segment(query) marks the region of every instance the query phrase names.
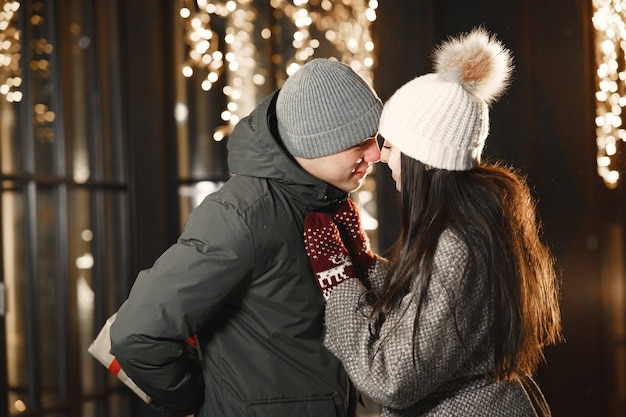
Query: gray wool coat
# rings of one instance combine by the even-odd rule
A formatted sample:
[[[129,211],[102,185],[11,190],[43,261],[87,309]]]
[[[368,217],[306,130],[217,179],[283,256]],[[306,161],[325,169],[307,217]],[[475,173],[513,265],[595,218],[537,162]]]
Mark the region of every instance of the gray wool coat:
[[[478,262],[468,263],[468,247],[448,229],[441,235],[434,259],[434,270],[423,309],[418,319],[415,333],[416,304],[411,293],[403,299],[399,311],[388,317],[381,330],[381,337],[370,347],[369,314],[371,307],[362,302],[365,288],[358,279],[347,280],[334,290],[327,301],[325,346],[341,360],[356,387],[364,394],[383,406],[382,417],[446,416],[533,417],[537,415],[529,395],[521,382],[495,382],[484,377],[494,369],[493,351],[487,347],[488,326],[487,311],[488,307],[484,263]],[[369,285],[376,289],[384,283],[385,260],[379,260],[369,278]]]

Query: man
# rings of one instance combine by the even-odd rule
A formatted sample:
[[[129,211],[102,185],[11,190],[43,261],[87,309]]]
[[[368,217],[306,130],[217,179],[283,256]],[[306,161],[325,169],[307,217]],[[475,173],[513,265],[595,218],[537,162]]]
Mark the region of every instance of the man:
[[[236,126],[229,140],[229,167],[235,175],[191,213],[180,238],[148,270],[140,272],[127,301],[121,306],[111,330],[112,353],[130,378],[153,399],[156,405],[171,411],[204,416],[266,416],[270,417],[347,416],[354,412],[354,399],[349,397],[349,382],[341,363],[322,346],[324,299],[316,286],[302,241],[304,217],[312,211],[332,211],[349,193],[360,187],[371,164],[379,160],[380,153],[375,136],[382,105],[372,88],[347,65],[320,58],[305,65]],[[195,334],[203,356],[199,363],[185,354],[185,340]]]

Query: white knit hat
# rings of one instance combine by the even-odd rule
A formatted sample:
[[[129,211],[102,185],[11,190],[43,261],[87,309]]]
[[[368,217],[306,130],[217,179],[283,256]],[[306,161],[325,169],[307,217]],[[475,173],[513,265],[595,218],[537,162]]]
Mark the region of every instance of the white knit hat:
[[[382,102],[369,84],[349,66],[334,60],[317,58],[309,62],[289,77],[279,92],[276,103],[276,113],[278,130],[284,146],[293,156],[305,158],[316,158],[337,153],[361,143],[366,139],[376,134],[382,108]]]
[[[472,169],[478,165],[489,129],[489,105],[501,95],[507,85],[513,68],[510,51],[483,29],[479,28],[457,38],[451,38],[435,50],[435,72],[415,78],[396,91],[384,106],[378,132],[403,153],[428,165],[442,169],[459,171]]]

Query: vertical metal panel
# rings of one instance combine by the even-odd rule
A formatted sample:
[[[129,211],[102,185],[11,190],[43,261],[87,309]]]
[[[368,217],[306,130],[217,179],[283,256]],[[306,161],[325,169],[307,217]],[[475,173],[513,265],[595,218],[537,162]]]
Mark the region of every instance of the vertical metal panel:
[[[57,207],[56,216],[55,236],[57,261],[56,266],[56,276],[57,284],[56,305],[57,327],[58,337],[56,341],[57,347],[59,399],[62,403],[67,403],[70,386],[68,373],[69,367],[69,330],[70,322],[68,293],[69,288],[68,247],[68,187],[66,182],[61,181],[57,187],[56,194]],[[50,53],[50,82],[52,86],[51,107],[56,116],[52,127],[56,145],[54,149],[54,175],[60,178],[65,178],[67,174],[66,164],[65,127],[65,121],[63,107],[63,92],[60,74],[60,67],[59,50]],[[47,6],[49,26],[47,36],[51,44],[58,48],[59,42],[58,32],[57,5],[56,0],[48,0]]]
[[[85,73],[86,121],[87,144],[89,151],[90,182],[106,183],[104,165],[102,111],[102,99],[100,66],[97,59],[97,27],[94,0],[82,0],[84,33],[90,41],[85,51]],[[92,271],[92,288],[95,296],[94,301],[94,323],[99,325],[107,319],[107,305],[106,301],[108,284],[106,278],[106,264],[106,243],[108,231],[105,224],[105,211],[106,203],[105,194],[108,190],[104,187],[89,187],[89,201],[90,223],[94,238],[92,242],[91,249],[94,260]],[[96,412],[98,416],[107,414],[107,401],[97,403]],[[95,375],[99,387],[106,388],[106,378],[103,372]]]
[[[84,30],[89,40],[89,45],[85,50],[86,97],[88,101],[86,128],[89,153],[89,163],[91,174],[91,180],[99,182],[104,180],[102,133],[100,74],[96,54],[96,29],[93,0],[83,0],[84,20]],[[104,215],[103,210],[105,206],[103,190],[92,190],[90,194],[90,215],[94,236],[99,237],[93,240],[92,251],[94,259],[93,276],[93,289],[96,297],[95,302],[94,319],[96,323],[104,323],[106,316],[104,297],[107,293],[107,286],[104,272],[106,255],[104,243],[107,231],[104,225]]]
[[[27,372],[29,381],[28,392],[28,408],[41,409],[41,381],[40,376],[41,368],[39,347],[41,343],[37,313],[38,307],[37,263],[32,261],[37,259],[37,249],[36,240],[37,230],[36,195],[37,188],[33,179],[26,179],[24,199],[25,203],[24,267],[26,291],[26,298],[23,306],[28,340],[26,347],[27,363],[29,364]],[[30,64],[32,58],[30,44],[32,37],[31,28],[29,21],[32,14],[32,5],[29,0],[22,4],[22,9],[18,19],[18,23],[21,34],[21,53],[20,65],[22,73],[22,86],[23,99],[19,104],[20,130],[24,139],[22,151],[22,161],[24,172],[27,176],[33,176],[35,172],[34,137],[34,123],[32,115],[32,92],[33,82]]]
[[[8,369],[7,363],[6,340],[6,320],[4,312],[4,308],[2,316],[0,319],[0,392],[5,394],[0,396],[0,412],[8,410],[8,377],[7,373]],[[1,296],[3,299],[3,305],[5,297],[6,297],[4,285],[4,273],[3,275],[4,267],[3,256],[0,256],[0,271],[3,271],[0,275],[0,284],[2,287]],[[0,202],[0,224],[2,224],[2,210],[3,206]],[[0,239],[0,254],[4,253],[2,239]]]

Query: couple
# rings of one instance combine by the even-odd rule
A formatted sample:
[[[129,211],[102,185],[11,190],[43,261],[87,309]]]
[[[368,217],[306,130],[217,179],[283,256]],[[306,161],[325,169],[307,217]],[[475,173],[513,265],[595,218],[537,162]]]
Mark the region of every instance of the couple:
[[[346,65],[320,58],[305,65],[237,125],[229,140],[229,167],[235,175],[191,213],[181,236],[150,268],[140,273],[111,330],[112,353],[133,381],[154,399],[154,406],[174,412],[207,416],[354,416],[359,391],[382,405],[382,416],[530,416],[550,414],[532,378],[545,346],[560,340],[557,282],[550,253],[540,241],[534,206],[524,180],[508,167],[480,161],[488,129],[488,107],[505,89],[512,68],[510,52],[481,28],[443,43],[436,51],[436,72],[415,78],[399,89],[384,106],[369,85]],[[360,187],[371,165],[379,160],[389,165],[401,198],[402,230],[389,261],[373,254],[353,202],[347,196]],[[185,340],[195,334],[203,356],[201,362],[185,354]],[[381,152],[376,136],[384,141]]]

